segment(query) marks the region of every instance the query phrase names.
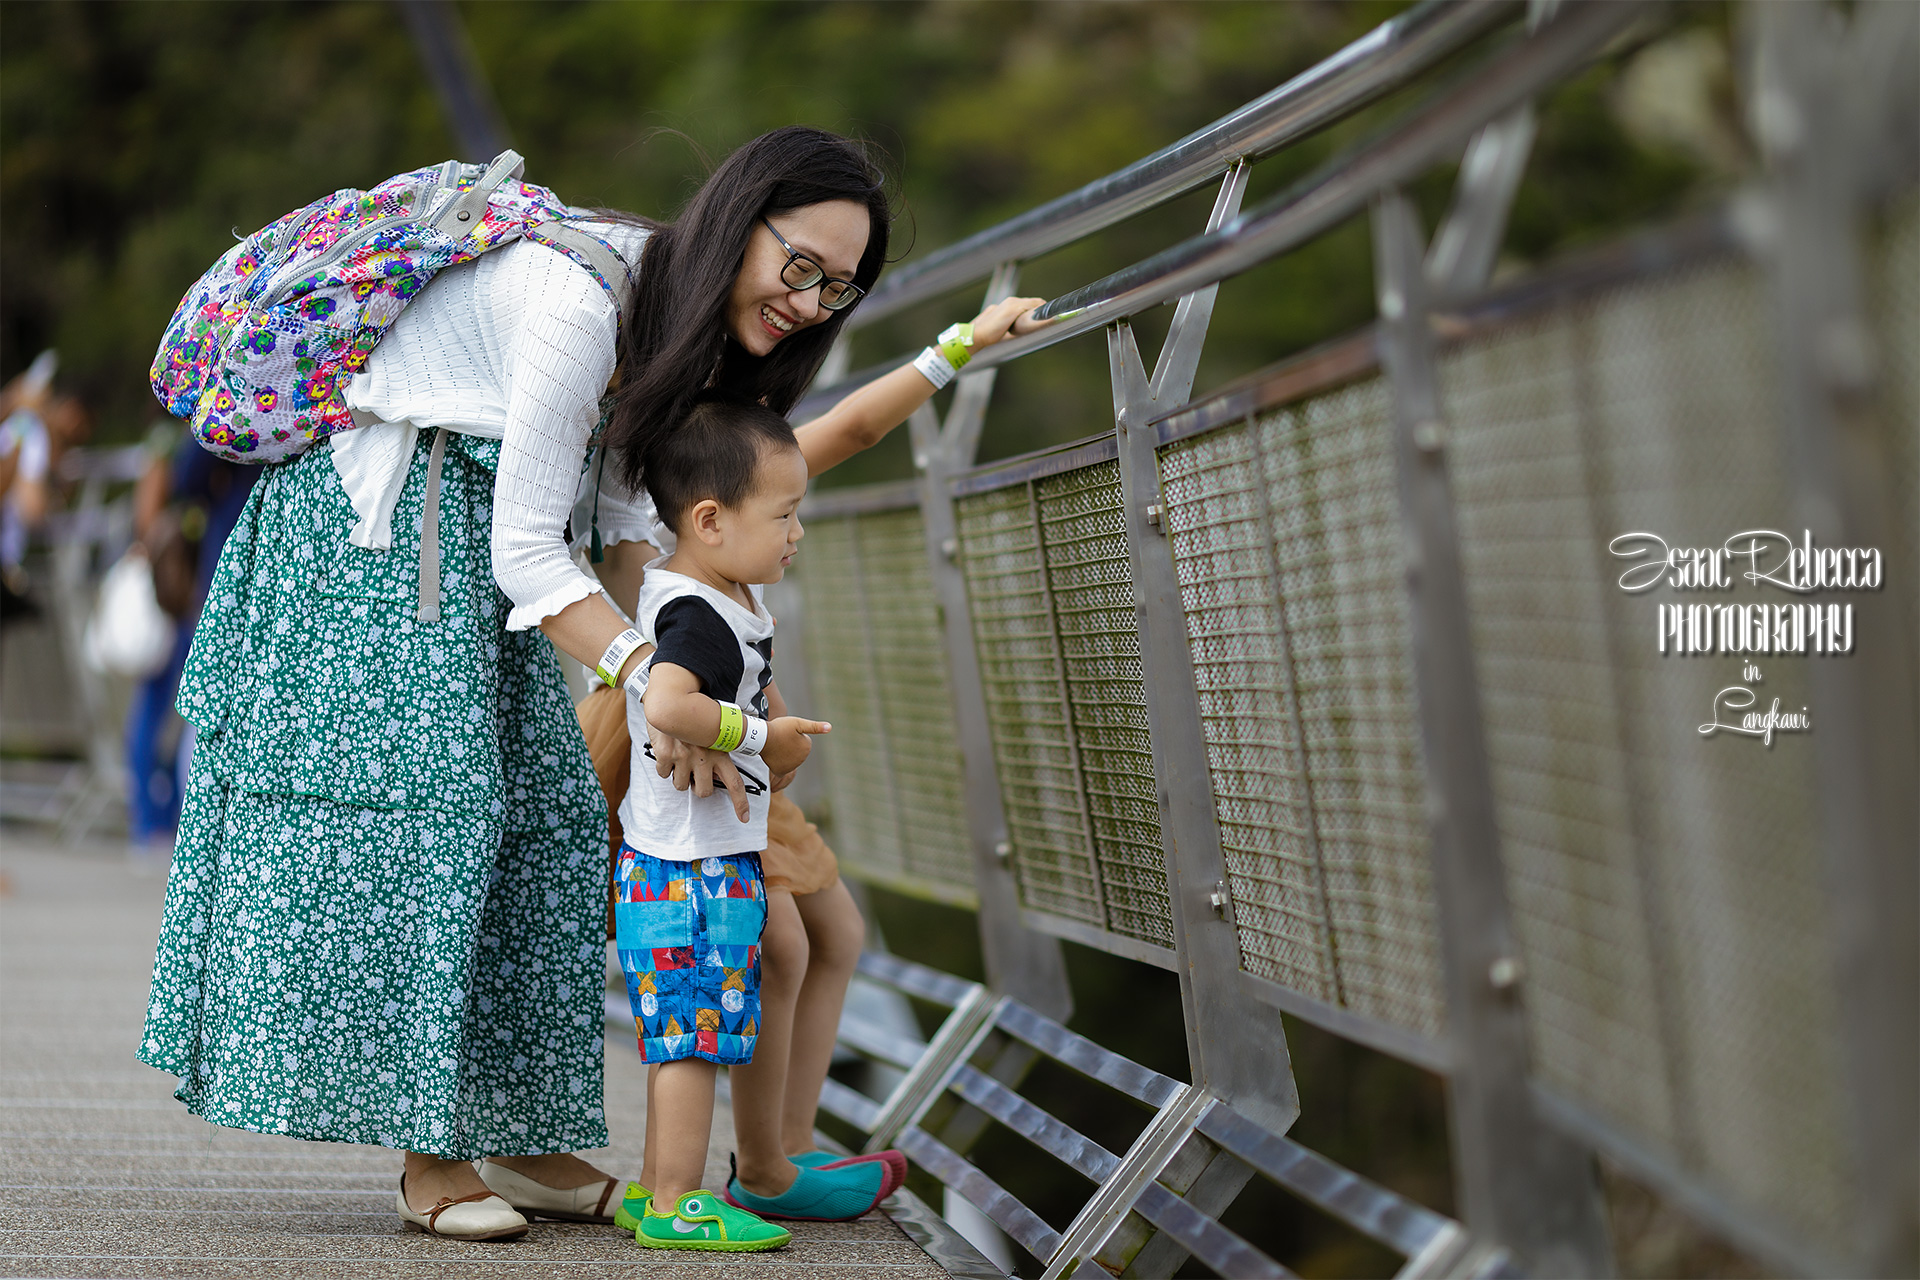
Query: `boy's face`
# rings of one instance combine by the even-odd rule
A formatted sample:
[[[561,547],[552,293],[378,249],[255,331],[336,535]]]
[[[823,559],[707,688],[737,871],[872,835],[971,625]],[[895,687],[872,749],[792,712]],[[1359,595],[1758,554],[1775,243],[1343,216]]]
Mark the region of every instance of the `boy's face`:
[[[726,579],[740,583],[765,584],[781,581],[804,533],[797,509],[806,492],[808,476],[806,461],[797,448],[777,448],[764,451],[758,461],[753,488],[737,508],[713,508],[712,520],[722,536],[717,542],[702,534],[700,539],[710,550],[710,562]]]

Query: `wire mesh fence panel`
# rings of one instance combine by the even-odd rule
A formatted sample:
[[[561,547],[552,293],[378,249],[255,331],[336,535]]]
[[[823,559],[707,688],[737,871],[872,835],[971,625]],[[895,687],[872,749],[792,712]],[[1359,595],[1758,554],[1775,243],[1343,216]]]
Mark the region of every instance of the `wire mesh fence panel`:
[[[1316,851],[1304,756],[1297,729],[1293,681],[1275,573],[1263,470],[1254,429],[1240,424],[1175,443],[1159,455],[1164,516],[1181,589],[1223,853],[1244,969],[1325,1003],[1339,1004],[1321,868]]]
[[[1261,416],[1254,426],[1262,462],[1278,583],[1291,654],[1341,994],[1348,1008],[1423,1034],[1439,1035],[1445,1019],[1429,858],[1429,840],[1403,565],[1403,541],[1392,452],[1391,394],[1384,382],[1375,378]]]
[[[887,724],[895,728],[888,741],[902,872],[909,883],[921,883],[948,900],[971,901],[976,897],[970,839],[962,798],[962,771],[941,622],[928,565],[923,520],[918,508],[857,516],[856,523],[875,681]]]
[[[1030,486],[1024,483],[960,499],[956,504],[958,540],[1013,861],[1023,900],[1028,906],[1104,928],[1105,916],[1090,848],[1090,826],[1076,765],[1064,675],[1048,597],[1038,525]]]
[[[835,725],[835,732],[817,744],[817,763],[825,771],[830,836],[837,854],[851,871],[895,880],[904,874],[882,701],[873,674],[872,637],[854,516],[842,516],[808,521],[805,556],[796,560],[795,571],[806,600],[804,615],[811,681],[818,714]]]
[[[1077,758],[1105,909],[1105,925],[1115,933],[1171,948],[1174,940],[1146,710],[1139,633],[1124,524],[1118,462],[1108,461],[1037,481],[1034,489]]]
[[[975,901],[969,840],[960,797],[961,762],[954,727],[945,653],[926,560],[923,522],[917,508],[872,514],[812,517],[794,575],[805,597],[804,627],[814,708],[836,731],[817,741],[811,766],[823,769],[830,841],[849,873],[912,893],[967,905]],[[913,727],[908,735],[891,731],[904,724]]]
[[[1772,744],[1699,726],[1738,717],[1716,707],[1719,693],[1744,681],[1740,656],[1660,656],[1658,604],[1774,602],[1749,583],[1718,593],[1621,589],[1626,562],[1607,551],[1615,536],[1645,530],[1678,547],[1718,547],[1740,530],[1778,529],[1790,511],[1764,282],[1744,265],[1722,264],[1619,287],[1494,331],[1442,360],[1455,492],[1504,859],[1526,972],[1535,1069],[1542,1080],[1689,1172],[1702,1175],[1796,1232],[1839,1245],[1848,1194],[1837,1107],[1834,1021],[1808,736],[1780,735]],[[1808,702],[1805,658],[1759,656],[1758,694],[1796,712]]]

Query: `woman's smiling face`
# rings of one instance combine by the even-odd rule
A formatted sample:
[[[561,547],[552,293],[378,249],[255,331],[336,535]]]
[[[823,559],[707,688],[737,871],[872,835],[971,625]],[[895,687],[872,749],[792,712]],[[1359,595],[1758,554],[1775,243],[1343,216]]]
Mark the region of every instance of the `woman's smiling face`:
[[[732,336],[754,356],[766,356],[788,334],[826,321],[833,313],[819,305],[820,285],[793,291],[780,278],[789,258],[767,226],[756,223],[728,302],[727,321]],[[849,200],[833,200],[774,215],[768,218],[795,250],[815,260],[831,277],[852,280],[867,243],[871,224],[866,206]]]

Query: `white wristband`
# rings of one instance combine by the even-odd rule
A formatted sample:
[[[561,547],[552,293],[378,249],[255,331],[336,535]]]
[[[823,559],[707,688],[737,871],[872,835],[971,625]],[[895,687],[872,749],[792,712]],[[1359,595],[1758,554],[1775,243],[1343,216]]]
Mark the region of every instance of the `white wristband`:
[[[767,720],[747,715],[744,719],[744,739],[734,750],[738,754],[757,757],[766,745],[770,732]]]
[[[637,697],[644,697],[648,686],[650,667],[650,662],[643,660],[628,677],[624,683],[624,688]]]
[[[956,376],[956,371],[943,352],[936,347],[928,346],[912,362],[913,367],[929,380],[936,391],[945,387]]]
[[[618,683],[619,671],[632,651],[643,643],[642,635],[630,628],[619,635],[609,645],[596,667],[596,674],[608,687],[613,687]]]

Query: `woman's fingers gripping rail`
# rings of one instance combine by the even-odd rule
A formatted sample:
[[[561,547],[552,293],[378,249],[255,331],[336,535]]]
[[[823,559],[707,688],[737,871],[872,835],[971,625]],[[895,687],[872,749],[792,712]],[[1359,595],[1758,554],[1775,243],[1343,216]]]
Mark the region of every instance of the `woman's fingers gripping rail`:
[[[1044,303],[1047,299],[1036,297],[1009,298],[985,308],[973,322],[975,349],[990,346],[1008,337],[1022,336],[1044,327],[1053,322],[1033,319],[1032,312]]]

